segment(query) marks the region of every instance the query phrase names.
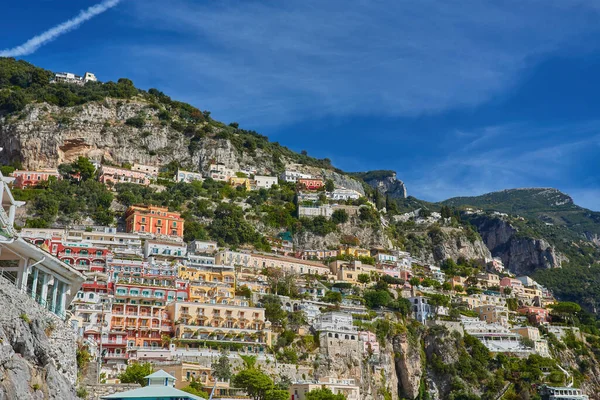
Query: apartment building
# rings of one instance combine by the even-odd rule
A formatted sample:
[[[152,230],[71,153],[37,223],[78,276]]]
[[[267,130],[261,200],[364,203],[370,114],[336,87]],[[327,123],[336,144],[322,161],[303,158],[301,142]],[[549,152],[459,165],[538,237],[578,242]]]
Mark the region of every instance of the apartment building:
[[[358,278],[359,274],[366,274],[370,276],[372,273],[381,274],[383,271],[371,265],[365,264],[357,260],[350,261],[336,260],[330,263],[329,266],[331,273],[335,276],[337,280],[355,284],[359,283]]]
[[[339,254],[338,250],[330,250],[324,249],[326,250],[303,250],[298,253],[296,258],[300,258],[304,260],[323,260],[329,258],[334,258]]]
[[[358,340],[358,328],[353,325],[353,318],[351,314],[343,312],[328,312],[318,315],[313,324],[314,329],[323,337],[347,340],[353,341]]]
[[[235,171],[227,167],[223,164],[210,164],[209,169],[207,176],[217,181],[223,181],[225,182],[229,180],[229,178],[235,176]]]
[[[249,307],[247,303],[239,303],[242,305],[227,305],[176,301],[170,303],[165,307],[173,323],[175,338],[182,344],[189,348],[200,347],[207,341],[212,341],[241,344],[250,351],[265,351],[266,347],[271,345],[271,323],[265,319],[265,310],[261,308]]]
[[[329,389],[333,394],[337,395],[341,394],[348,400],[360,400],[360,388],[356,383],[354,379],[339,379],[331,377],[320,378],[318,381],[299,381],[292,384],[289,389],[291,400],[304,400],[307,398],[307,394],[312,391],[323,388]]]
[[[178,170],[174,178],[175,181],[180,182],[190,183],[194,181],[198,181],[203,182],[204,178],[202,174],[197,172],[183,171],[185,170],[178,169]]]
[[[187,255],[188,248],[186,244],[181,242],[177,242],[156,240],[146,240],[144,244],[144,258],[152,257],[155,259],[163,260],[167,259],[172,260],[179,259],[183,260]]]
[[[184,227],[184,222],[179,213],[169,211],[168,208],[148,205],[135,205],[128,208],[125,215],[126,223],[126,231],[129,233],[134,232],[151,233],[157,235],[162,235],[179,237],[183,237]]]
[[[159,172],[159,167],[134,163],[131,168],[132,171],[135,171],[142,172],[150,176],[155,178],[158,176]]]
[[[342,188],[335,188],[333,192],[328,192],[327,195],[328,198],[335,201],[341,200],[345,201],[350,200],[356,200],[360,198],[361,194],[354,190]]]
[[[286,170],[280,175],[280,179],[285,182],[290,182],[295,183],[300,179],[308,179],[312,178],[312,176],[308,174],[304,174],[296,171]]]
[[[363,354],[380,354],[380,346],[375,333],[368,331],[359,331],[358,336],[360,341],[363,345]]]
[[[427,320],[433,318],[435,314],[432,307],[430,305],[427,297],[421,296],[416,296],[408,298],[411,304],[413,316],[416,320],[422,324],[425,324]]]
[[[194,254],[212,254],[218,251],[218,246],[217,242],[212,241],[208,241],[194,240],[188,244],[188,249],[189,253]]]
[[[541,307],[527,306],[518,308],[518,312],[519,314],[527,316],[527,317],[531,323],[542,324],[550,322],[549,310]]]
[[[66,242],[60,241],[58,242],[52,242],[48,243],[50,253],[54,254],[62,261],[73,266],[77,269],[84,272],[87,271],[106,272],[107,259],[112,257],[112,253],[107,248],[93,245],[87,242]]]
[[[102,165],[99,171],[99,177],[98,179],[101,183],[113,185],[119,183],[132,183],[146,186],[150,184],[150,177],[148,173],[121,168]]]
[[[273,268],[280,269],[287,273],[292,273],[302,275],[306,274],[319,275],[329,275],[330,271],[328,267],[320,263],[311,261],[297,259],[292,257],[278,256],[255,253],[241,253],[228,250],[217,253],[216,258],[217,264],[243,267],[250,271],[258,272],[265,268]]]
[[[15,178],[13,183],[13,187],[21,189],[38,186],[40,184],[47,181],[51,178],[60,179],[61,177],[56,169],[44,169],[40,170],[16,170],[10,175]]]
[[[499,324],[503,326],[508,326],[508,309],[502,306],[488,305],[481,305],[483,306],[475,307],[473,310],[479,314],[479,319],[488,323],[495,323]]]
[[[265,176],[255,175],[253,180],[252,183],[252,187],[256,189],[270,189],[273,185],[277,185],[278,183],[278,179],[277,177],[269,176]]]
[[[235,296],[235,274],[233,269],[215,268],[211,267],[205,268],[193,268],[184,266],[180,266],[178,270],[178,275],[180,279],[189,281],[189,301],[205,303],[212,301],[217,304],[228,304]]]

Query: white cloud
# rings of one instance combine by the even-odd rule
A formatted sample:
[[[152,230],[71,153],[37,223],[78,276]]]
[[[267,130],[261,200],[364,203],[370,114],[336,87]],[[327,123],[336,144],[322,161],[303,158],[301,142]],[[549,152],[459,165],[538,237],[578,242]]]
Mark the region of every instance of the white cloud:
[[[68,32],[77,28],[83,23],[100,14],[117,5],[121,0],[105,0],[100,3],[90,7],[85,10],[81,10],[77,16],[62,23],[46,31],[39,35],[35,36],[24,43],[16,47],[8,49],[0,50],[0,57],[15,57],[27,55],[34,53],[40,47],[54,40],[58,37]]]
[[[143,1],[132,14],[149,26],[177,33],[183,38],[163,44],[145,44],[134,49],[134,55],[159,64],[147,63],[149,68],[162,69],[160,58],[169,59],[169,66],[190,78],[176,90],[188,95],[191,91],[219,117],[264,125],[295,121],[307,114],[314,116],[341,115],[371,115],[414,116],[479,105],[508,90],[515,84],[521,71],[556,49],[572,45],[580,36],[599,28],[588,14],[594,11],[581,2],[566,6],[563,2],[513,1],[496,3],[473,1],[424,1],[305,0],[298,1],[259,3],[255,1],[237,2],[230,1],[198,3]]]

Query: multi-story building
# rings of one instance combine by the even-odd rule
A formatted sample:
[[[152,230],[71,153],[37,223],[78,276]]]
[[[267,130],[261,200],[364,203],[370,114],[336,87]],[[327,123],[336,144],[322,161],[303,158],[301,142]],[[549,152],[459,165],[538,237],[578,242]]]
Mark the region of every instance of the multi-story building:
[[[322,179],[318,178],[299,178],[297,181],[298,185],[302,188],[306,190],[318,190],[324,187],[324,182]]]
[[[351,261],[335,260],[330,263],[329,266],[330,270],[337,280],[355,284],[359,283],[358,278],[359,274],[366,274],[370,276],[373,273],[378,274],[382,274],[382,270],[379,269],[372,265],[364,264],[360,261],[356,260]]]
[[[522,344],[522,336],[510,330],[504,326],[496,323],[487,323],[483,321],[463,317],[462,322],[465,332],[479,339],[492,353],[510,353],[522,356],[527,356],[535,352],[533,349]]]
[[[151,257],[158,259],[182,259],[186,258],[188,249],[185,243],[179,242],[152,240],[146,240],[144,244],[144,255],[146,258]]]
[[[192,254],[188,254],[187,260],[183,261],[186,266],[197,268],[206,267],[212,267],[217,266],[215,261],[215,257],[204,255]]]
[[[223,164],[210,164],[209,169],[207,176],[217,181],[228,181],[230,177],[235,176],[235,171],[227,167]]]
[[[327,197],[332,200],[336,201],[337,200],[355,200],[360,198],[361,194],[358,192],[354,190],[342,188],[337,188],[332,192],[327,193]]]
[[[107,248],[93,245],[87,242],[67,242],[62,241],[58,242],[50,242],[48,245],[50,252],[58,257],[62,261],[73,266],[80,271],[87,271],[106,272],[107,259],[112,257],[112,253]]]
[[[300,251],[297,257],[306,260],[323,260],[329,258],[335,258],[339,254],[338,250],[330,250],[324,249],[326,250],[304,250]]]
[[[114,167],[103,165],[100,168],[99,177],[99,181],[105,184],[130,183],[145,185],[150,185],[150,178],[148,174],[144,172],[130,170],[128,169]]]
[[[589,400],[589,396],[585,395],[581,389],[574,388],[570,387],[554,387],[543,385],[540,389],[539,393],[542,400]]]
[[[332,215],[334,210],[332,206],[328,204],[322,205],[316,205],[318,204],[310,205],[304,205],[302,204],[298,206],[298,217],[306,217],[310,218],[320,216],[327,218],[330,218]]]
[[[316,381],[299,381],[292,384],[289,389],[291,400],[304,400],[307,398],[307,394],[312,391],[323,388],[329,389],[335,395],[342,394],[346,400],[360,400],[360,387],[356,384],[354,379],[339,379],[330,377],[326,377]]]
[[[207,267],[205,268],[192,268],[184,266],[179,266],[178,273],[179,278],[184,280],[189,281],[189,300],[195,302],[213,302],[216,304],[227,304],[235,298],[235,273],[232,268]]]
[[[236,187],[243,187],[247,190],[251,190],[251,186],[250,179],[246,177],[241,177],[231,176],[233,177],[229,177],[228,182],[231,186]]]
[[[96,246],[105,247],[109,249],[115,258],[139,258],[143,257],[142,246],[142,239],[139,234],[133,233],[117,232],[117,229],[113,227],[104,227],[100,228],[87,230],[67,230],[67,237],[62,240],[75,241],[79,242],[84,241]]]
[[[484,293],[475,294],[458,298],[460,302],[466,305],[468,309],[472,310],[478,307],[486,305],[490,305],[497,306],[506,307],[506,299],[498,294],[499,295],[488,294]]]
[[[312,177],[311,175],[298,172],[294,171],[286,170],[280,175],[280,179],[285,182],[290,182],[295,183],[300,179],[311,179]]]
[[[183,171],[185,170],[178,169],[178,170],[174,178],[175,181],[179,182],[183,182],[190,183],[194,181],[198,181],[203,182],[204,178],[202,174],[197,172]]]
[[[398,257],[390,254],[379,252],[377,252],[374,256],[377,263],[382,264],[394,264],[398,261]]]
[[[359,331],[358,336],[359,334],[359,340],[363,345],[363,352],[366,354],[380,354],[380,346],[375,333],[368,331]]]
[[[36,170],[32,171],[26,170],[16,170],[11,174],[15,179],[13,185],[16,188],[23,189],[25,188],[38,186],[40,183],[48,181],[52,177],[58,180],[61,176],[56,169],[44,169],[40,170]]]
[[[329,276],[330,270],[328,267],[320,263],[298,259],[291,257],[278,256],[254,253],[243,253],[228,250],[217,253],[216,258],[217,264],[242,267],[249,271],[258,272],[265,268],[271,268],[280,269],[285,272],[301,275],[309,274],[314,275],[325,275]]]
[[[88,82],[97,82],[97,78],[94,74],[89,72],[85,72],[84,76],[79,76],[72,73],[66,72],[57,72],[54,76],[50,81],[50,83],[65,83],[72,84],[83,85]]]
[[[548,323],[550,320],[549,310],[541,307],[525,306],[518,309],[519,314],[527,316],[530,322],[538,324]]]
[[[255,175],[254,178],[251,183],[252,183],[252,187],[256,189],[270,189],[273,185],[277,185],[278,183],[278,179],[277,177],[269,176],[265,176]]]
[[[339,249],[339,254],[342,255],[346,255],[354,257],[368,257],[370,256],[370,252],[369,250],[351,246],[347,246]]]
[[[481,287],[500,287],[500,279],[499,275],[490,273],[481,273],[476,276]]]
[[[473,310],[479,314],[479,319],[488,323],[496,323],[504,326],[508,326],[508,310],[506,307],[494,305],[483,305],[475,308]]]
[[[168,208],[148,205],[135,205],[128,208],[125,215],[127,232],[147,232],[157,235],[161,235],[183,237],[184,227],[184,222],[180,215],[181,213],[169,211]]]
[[[165,311],[165,303],[178,300],[185,301],[187,297],[187,289],[174,287],[167,279],[152,285],[145,283],[116,283],[110,325],[110,333],[126,337],[126,343],[113,343],[114,347],[121,349],[120,353],[126,352],[127,348],[138,347],[147,347],[158,348],[164,345],[163,335],[168,335],[172,333],[172,322]]]
[[[338,339],[349,340],[353,341],[358,340],[358,328],[353,325],[353,318],[351,314],[342,312],[329,312],[318,315],[313,324],[314,329],[318,332],[321,338],[325,337]]]
[[[181,344],[185,344],[189,348],[200,347],[207,341],[214,341],[228,343],[236,343],[244,345],[248,350],[261,352],[271,345],[271,323],[265,319],[265,309],[250,307],[247,302],[239,302],[240,305],[229,305],[176,301],[168,304],[166,309],[173,323],[175,337]]]
[[[61,317],[65,318],[65,312],[85,279],[84,275],[73,267],[61,261],[49,253],[22,239],[16,237],[11,225],[9,230],[4,225],[1,230],[0,241],[0,274],[7,280],[51,312]],[[5,218],[0,212],[0,220]]]
[[[217,242],[212,241],[208,241],[194,240],[188,244],[189,253],[196,254],[212,254],[218,251],[218,246]]]
[[[425,324],[427,320],[435,316],[427,297],[421,296],[415,296],[408,299],[412,306],[412,310],[414,318],[419,322]]]
[[[155,166],[144,165],[142,164],[134,163],[131,168],[132,171],[135,171],[142,172],[152,177],[157,177],[159,172],[159,167]]]

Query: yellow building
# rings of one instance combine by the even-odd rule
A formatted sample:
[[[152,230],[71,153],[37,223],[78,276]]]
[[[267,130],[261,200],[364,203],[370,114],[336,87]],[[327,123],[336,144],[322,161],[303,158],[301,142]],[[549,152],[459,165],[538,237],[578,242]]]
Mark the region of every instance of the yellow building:
[[[185,302],[177,302],[169,303],[166,308],[168,314],[174,322],[175,339],[179,342],[179,346],[184,345],[189,348],[202,347],[209,342],[215,342],[234,343],[243,345],[250,351],[265,351],[266,346],[271,346],[271,323],[265,319],[265,309],[250,307],[244,302],[240,302],[240,305]]]
[[[202,365],[198,363],[186,362],[175,362],[172,364],[167,365],[161,363],[160,368],[176,378],[175,388],[182,389],[188,386],[193,381],[200,382],[205,388],[210,389],[215,385],[215,381],[212,375],[212,370],[210,365]],[[228,388],[229,386],[227,382],[217,382],[217,392],[214,394],[219,394],[219,388]]]
[[[382,271],[371,265],[365,264],[356,260],[350,262],[341,260],[332,261],[329,266],[331,271],[336,277],[336,280],[348,282],[354,284],[358,283],[358,275],[363,274],[371,275],[373,273],[381,274]]]
[[[251,190],[251,183],[249,179],[244,177],[230,177],[228,183],[232,186],[234,187],[243,186],[247,189],[245,190]]]
[[[203,302],[214,300],[218,303],[228,302],[235,297],[235,275],[234,270],[206,268],[197,268],[182,266],[178,268],[178,277],[190,282],[189,287],[190,287],[189,296],[190,301]]]
[[[345,248],[340,248],[339,253],[341,255],[347,255],[358,258],[359,257],[368,257],[371,255],[369,250],[356,247],[347,247]]]

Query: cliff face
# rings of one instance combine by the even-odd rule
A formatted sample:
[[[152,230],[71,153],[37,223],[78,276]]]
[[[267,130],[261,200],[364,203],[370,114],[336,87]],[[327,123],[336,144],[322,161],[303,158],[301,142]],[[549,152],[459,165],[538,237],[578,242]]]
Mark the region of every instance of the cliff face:
[[[365,173],[365,182],[371,186],[379,191],[384,195],[388,195],[392,198],[407,198],[407,192],[406,187],[403,181],[398,180],[395,172],[391,172],[388,176],[379,176],[371,178],[369,173]]]
[[[53,168],[62,163],[74,161],[78,156],[85,156],[93,160],[117,163],[138,163],[160,166],[175,160],[187,169],[206,171],[211,163],[218,162],[234,170],[247,169],[256,169],[258,174],[273,175],[281,165],[292,165],[292,161],[281,155],[277,161],[275,156],[262,148],[254,148],[251,153],[238,150],[229,139],[222,139],[217,136],[205,136],[192,146],[189,137],[158,118],[159,111],[141,99],[125,101],[112,99],[106,99],[100,102],[91,102],[80,106],[63,108],[46,104],[30,104],[18,115],[8,115],[0,118],[0,146],[5,149],[0,154],[0,163],[8,163],[18,160],[28,169]],[[361,182],[334,171],[311,167],[309,173],[333,180],[338,185],[365,194]],[[144,116],[144,123],[142,127],[126,125],[127,119]]]
[[[74,334],[67,324],[51,315],[2,278],[0,278],[0,347],[0,399],[4,400],[52,399],[70,400],[76,398],[74,386],[77,378],[76,341]]]
[[[505,267],[517,275],[530,274],[537,269],[560,268],[562,263],[568,261],[566,257],[560,253],[544,239],[529,238],[519,236],[516,228],[512,226],[509,222],[499,218],[490,218],[482,216],[472,220],[486,245],[490,249],[492,256],[501,258]]]
[[[419,391],[423,374],[423,365],[425,361],[422,358],[420,336],[413,336],[408,333],[403,333],[394,337],[392,341],[394,352],[396,356],[395,364],[398,381],[399,392],[403,398],[415,399],[419,395]]]

